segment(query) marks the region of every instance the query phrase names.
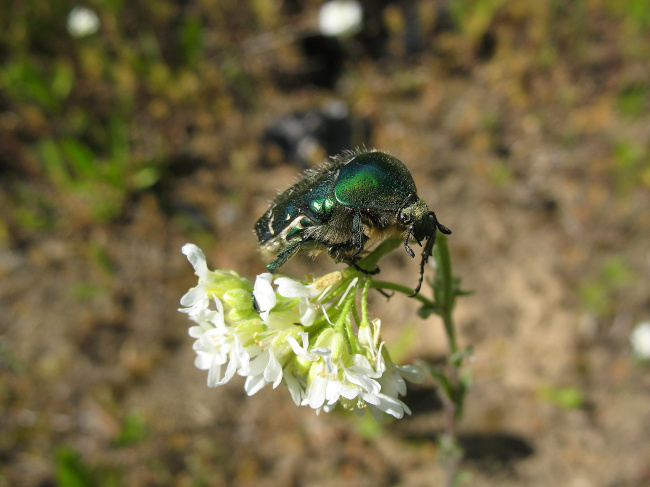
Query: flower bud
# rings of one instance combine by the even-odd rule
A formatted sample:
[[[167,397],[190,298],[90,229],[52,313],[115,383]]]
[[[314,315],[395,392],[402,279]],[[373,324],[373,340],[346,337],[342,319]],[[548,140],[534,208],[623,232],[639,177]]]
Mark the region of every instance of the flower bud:
[[[234,309],[242,311],[249,310],[253,309],[252,298],[252,293],[246,289],[238,288],[230,289],[224,293],[223,298],[224,303],[230,307]]]
[[[234,308],[227,313],[226,320],[228,324],[233,325],[245,320],[251,320],[252,318],[257,317],[257,314],[253,312],[252,308],[245,310]]]

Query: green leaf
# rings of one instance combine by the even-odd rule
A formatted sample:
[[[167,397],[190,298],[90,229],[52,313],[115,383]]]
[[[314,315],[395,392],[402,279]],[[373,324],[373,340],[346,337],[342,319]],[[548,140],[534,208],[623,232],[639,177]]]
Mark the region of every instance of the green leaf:
[[[89,148],[81,142],[72,138],[61,139],[60,146],[76,178],[82,177],[97,177],[97,165],[95,161],[95,156]]]
[[[122,446],[126,446],[134,444],[144,439],[147,433],[148,429],[144,418],[140,412],[136,410],[133,410],[128,413],[125,419],[120,433],[116,440],[117,445]]]
[[[427,368],[432,377],[439,383],[443,390],[445,394],[448,398],[453,400],[454,397],[453,388],[449,379],[444,373],[438,370],[432,366],[427,366]]]
[[[83,462],[79,454],[75,451],[68,447],[62,447],[57,450],[55,457],[55,464],[54,473],[57,484],[62,487],[90,487],[94,485],[88,468]]]
[[[36,149],[37,157],[41,161],[45,174],[57,185],[61,185],[69,182],[70,178],[62,153],[57,143],[51,137],[47,137],[40,140],[37,144]]]

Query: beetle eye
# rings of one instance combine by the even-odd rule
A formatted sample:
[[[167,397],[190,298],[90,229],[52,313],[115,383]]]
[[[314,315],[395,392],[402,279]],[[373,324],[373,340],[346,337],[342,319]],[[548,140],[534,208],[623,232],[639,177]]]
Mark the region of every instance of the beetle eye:
[[[400,212],[398,216],[398,221],[402,224],[407,225],[411,222],[411,218],[410,215],[403,213],[405,212]]]

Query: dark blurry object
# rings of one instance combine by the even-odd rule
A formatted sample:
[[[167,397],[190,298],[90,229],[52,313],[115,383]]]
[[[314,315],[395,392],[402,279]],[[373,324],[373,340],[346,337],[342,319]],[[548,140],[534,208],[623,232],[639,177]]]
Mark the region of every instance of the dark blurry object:
[[[306,67],[305,75],[306,81],[316,86],[329,89],[333,89],[343,71],[345,54],[342,46],[337,38],[320,34],[309,34],[302,37],[299,42],[302,51],[306,60],[305,69]]]
[[[297,15],[303,12],[305,6],[303,0],[283,0],[281,8],[283,13],[286,15]]]
[[[355,35],[355,40],[361,45],[363,50],[366,55],[376,60],[382,57],[386,54],[389,37],[389,32],[384,19],[384,9],[393,2],[384,0],[377,1],[366,1],[362,2],[363,16],[362,30]]]
[[[310,32],[301,34],[295,42],[299,52],[300,60],[296,66],[290,69],[281,67],[275,69],[275,75],[278,85],[281,89],[289,91],[297,88],[310,85],[325,89],[333,89],[343,72],[345,60],[345,52],[338,38],[317,33]]]
[[[37,169],[29,158],[25,157],[24,150],[24,141],[13,132],[0,127],[0,178],[16,177],[23,178],[28,178],[35,177],[38,173]]]
[[[317,110],[299,111],[280,117],[267,128],[262,138],[262,153],[261,164],[268,167],[284,162],[288,162],[306,168],[316,161],[322,160],[326,156],[334,156],[348,149],[370,144],[372,128],[371,122],[367,117],[357,118],[353,117],[345,104],[337,101],[327,103],[323,108]]]
[[[494,33],[490,31],[486,31],[483,35],[476,49],[476,55],[479,60],[483,61],[487,61],[493,57],[496,51],[497,43],[497,39]]]

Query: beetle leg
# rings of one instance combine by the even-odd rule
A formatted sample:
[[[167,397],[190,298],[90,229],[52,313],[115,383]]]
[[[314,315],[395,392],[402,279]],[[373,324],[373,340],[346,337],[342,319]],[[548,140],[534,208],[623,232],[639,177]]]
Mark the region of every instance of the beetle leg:
[[[330,257],[339,262],[344,261],[350,264],[357,260],[357,255],[363,251],[366,242],[368,238],[363,231],[363,226],[361,220],[361,216],[359,213],[355,213],[353,217],[352,226],[352,237],[350,240],[331,245],[328,250]]]
[[[346,262],[350,264],[359,258],[355,258],[357,246],[356,246],[351,239],[350,241],[339,243],[332,245],[328,248],[328,253],[331,258],[336,262]]]
[[[408,243],[411,236],[414,228],[412,224],[410,227],[409,225],[404,241],[404,247],[406,251],[411,258],[412,258],[416,257],[413,251],[410,247]]]
[[[435,242],[435,232],[434,235],[428,238],[427,242],[424,249],[421,257],[419,278],[417,285],[412,295],[408,297],[415,297],[419,293],[423,281],[424,271],[424,267],[427,262],[429,257],[431,254],[431,250]]]
[[[270,273],[276,273],[282,265],[283,265],[292,257],[298,252],[300,251],[303,244],[303,241],[300,240],[292,243],[277,255],[277,258],[266,266]]]
[[[380,288],[376,288],[377,291],[385,297],[387,298],[387,300],[391,298],[395,293],[394,291],[389,294],[389,293]]]
[[[352,231],[353,233],[352,244],[355,248],[355,252],[350,256],[353,257],[357,256],[363,249],[365,242],[367,239],[363,232],[363,228],[361,220],[361,217],[359,213],[354,214]]]
[[[354,268],[363,273],[367,275],[375,275],[379,273],[380,273],[380,269],[378,265],[374,270],[370,271],[363,268],[359,266],[356,262],[357,261],[352,261],[348,263],[348,264],[353,266]]]

